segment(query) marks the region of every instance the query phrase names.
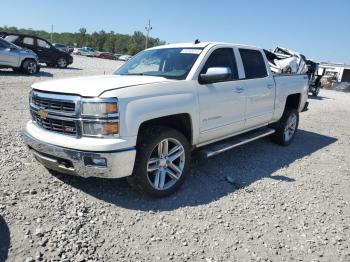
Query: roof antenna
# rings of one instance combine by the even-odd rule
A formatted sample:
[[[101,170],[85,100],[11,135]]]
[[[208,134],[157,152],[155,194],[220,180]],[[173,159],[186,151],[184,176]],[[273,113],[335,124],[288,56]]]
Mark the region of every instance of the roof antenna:
[[[194,42],[194,44],[199,44],[200,43],[199,39],[196,39]]]

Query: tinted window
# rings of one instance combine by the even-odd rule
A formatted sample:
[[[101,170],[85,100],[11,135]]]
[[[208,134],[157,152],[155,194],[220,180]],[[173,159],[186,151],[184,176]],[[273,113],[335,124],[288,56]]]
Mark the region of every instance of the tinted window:
[[[232,73],[228,80],[231,80],[238,79],[238,72],[233,50],[232,48],[219,48],[212,52],[204,66],[201,72],[201,74],[205,74],[207,72],[208,68],[215,67],[226,67],[230,68]]]
[[[242,59],[243,65],[245,71],[245,75],[247,79],[258,78],[262,78],[267,76],[266,66],[261,52],[257,50],[245,49],[239,49],[240,54]]]
[[[23,40],[23,44],[32,45],[34,45],[34,39],[30,37],[24,37]]]
[[[5,37],[5,41],[6,40],[12,43],[16,41],[19,37],[20,36],[14,35],[9,35]]]
[[[46,41],[39,39],[37,39],[37,43],[39,47],[45,48],[49,49],[50,47],[50,46]]]

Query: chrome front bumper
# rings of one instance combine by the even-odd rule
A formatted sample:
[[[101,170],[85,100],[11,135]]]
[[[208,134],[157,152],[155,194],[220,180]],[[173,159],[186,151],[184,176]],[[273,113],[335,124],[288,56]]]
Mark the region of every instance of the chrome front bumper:
[[[86,177],[117,178],[125,177],[131,175],[133,170],[136,153],[136,149],[129,149],[124,151],[108,152],[97,152],[83,151],[60,147],[40,141],[29,134],[26,131],[23,136],[25,142],[38,161],[48,168],[62,173]],[[93,159],[106,159],[106,166],[100,166],[94,165],[90,160]]]

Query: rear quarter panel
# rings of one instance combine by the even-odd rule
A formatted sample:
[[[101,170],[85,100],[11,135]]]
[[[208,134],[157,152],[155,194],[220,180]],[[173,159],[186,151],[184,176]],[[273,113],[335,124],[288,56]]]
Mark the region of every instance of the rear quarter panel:
[[[276,92],[275,111],[273,117],[273,121],[278,121],[281,117],[283,113],[285,107],[286,101],[288,96],[292,94],[300,94],[301,98],[298,110],[300,112],[303,108],[307,100],[308,94],[307,92],[308,88],[308,79],[307,75],[275,75],[274,78],[276,86]]]

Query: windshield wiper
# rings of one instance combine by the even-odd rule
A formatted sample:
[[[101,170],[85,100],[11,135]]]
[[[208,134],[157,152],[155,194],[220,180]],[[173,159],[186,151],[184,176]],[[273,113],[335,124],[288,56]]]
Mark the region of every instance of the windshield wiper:
[[[142,73],[129,73],[127,74],[120,74],[123,75],[136,75],[143,76],[146,74]]]

